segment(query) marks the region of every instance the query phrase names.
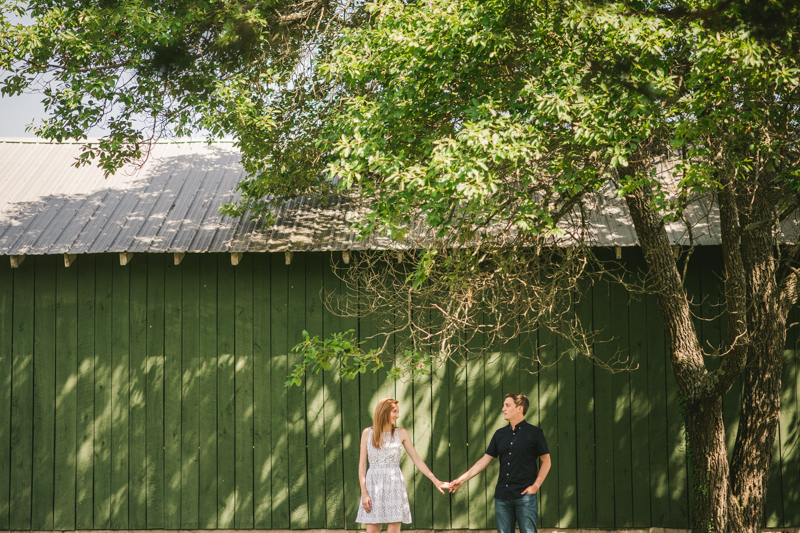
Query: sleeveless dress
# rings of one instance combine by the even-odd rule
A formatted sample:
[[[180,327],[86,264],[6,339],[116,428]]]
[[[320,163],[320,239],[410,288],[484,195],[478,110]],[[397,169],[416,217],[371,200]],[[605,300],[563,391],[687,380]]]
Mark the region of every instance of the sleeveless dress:
[[[367,449],[369,465],[366,475],[366,488],[372,502],[371,512],[366,513],[360,501],[356,519],[357,523],[368,524],[397,523],[395,522],[411,523],[412,519],[408,497],[402,473],[398,464],[403,451],[402,442],[396,429],[394,433],[384,432],[382,436],[382,445],[381,449],[375,449],[372,444],[372,437],[373,431],[370,427]]]

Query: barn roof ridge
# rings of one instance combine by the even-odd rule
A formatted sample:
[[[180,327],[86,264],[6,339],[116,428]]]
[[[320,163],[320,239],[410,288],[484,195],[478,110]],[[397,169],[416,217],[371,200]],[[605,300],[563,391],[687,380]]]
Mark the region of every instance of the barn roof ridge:
[[[138,171],[126,169],[104,179],[102,169],[93,166],[73,167],[81,143],[39,143],[0,138],[0,256],[157,252],[163,253],[339,251],[410,248],[414,244],[394,242],[380,235],[359,241],[350,227],[360,212],[356,205],[339,196],[326,203],[310,196],[290,200],[274,211],[276,223],[267,227],[263,220],[251,220],[248,213],[236,220],[218,213],[223,204],[242,198],[236,186],[246,175],[233,141],[162,142],[153,146],[151,156]],[[577,211],[561,225],[566,230],[563,245],[578,238],[569,232],[580,225],[587,243],[596,246],[638,246],[638,242],[624,201],[609,189],[587,200],[582,215]],[[669,223],[667,229],[672,245],[719,245],[718,210],[712,197],[695,202],[686,209],[684,220]],[[798,219],[791,217],[785,225],[783,238],[797,242]],[[421,233],[425,224],[414,224]]]

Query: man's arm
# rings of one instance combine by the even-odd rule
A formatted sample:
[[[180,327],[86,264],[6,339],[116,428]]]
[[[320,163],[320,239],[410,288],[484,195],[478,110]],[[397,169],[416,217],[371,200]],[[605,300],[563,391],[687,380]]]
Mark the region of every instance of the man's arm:
[[[486,454],[477,461],[469,470],[450,483],[450,492],[453,493],[464,483],[485,469],[491,462],[494,458],[493,456]]]
[[[534,483],[523,491],[522,494],[536,494],[547,475],[550,469],[551,465],[550,454],[546,454],[541,456],[540,455],[541,465],[539,469],[538,475]]]

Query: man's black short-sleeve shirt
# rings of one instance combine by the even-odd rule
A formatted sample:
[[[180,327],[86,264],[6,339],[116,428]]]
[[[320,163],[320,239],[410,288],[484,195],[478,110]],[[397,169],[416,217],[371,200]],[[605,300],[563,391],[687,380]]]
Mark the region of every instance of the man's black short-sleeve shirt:
[[[540,428],[530,424],[523,420],[512,430],[510,424],[500,429],[495,432],[485,453],[493,457],[500,457],[500,470],[494,498],[504,500],[518,499],[522,496],[522,491],[534,483],[538,475],[538,458],[549,453],[545,437]]]

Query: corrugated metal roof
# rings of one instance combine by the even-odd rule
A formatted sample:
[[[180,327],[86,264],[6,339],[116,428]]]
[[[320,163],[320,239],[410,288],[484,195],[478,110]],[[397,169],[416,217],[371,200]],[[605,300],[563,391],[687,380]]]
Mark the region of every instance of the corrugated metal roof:
[[[359,242],[349,228],[357,213],[350,201],[334,196],[324,203],[306,197],[287,202],[275,212],[277,223],[269,228],[247,216],[235,220],[219,214],[219,207],[240,197],[235,185],[245,177],[238,152],[231,143],[157,143],[147,161],[139,171],[123,170],[105,180],[101,170],[92,166],[72,167],[81,150],[78,144],[36,143],[26,139],[0,139],[0,255],[124,252],[242,252],[375,249],[399,246],[382,237]],[[632,246],[638,243],[625,203],[609,189],[592,196],[561,225],[566,234],[563,243],[568,244],[580,227],[589,243],[601,246]],[[711,197],[695,201],[686,211],[684,220],[670,223],[667,230],[673,244],[719,245],[718,211]],[[786,222],[784,240],[796,240],[798,219]],[[661,168],[662,173],[669,174],[670,168]]]

